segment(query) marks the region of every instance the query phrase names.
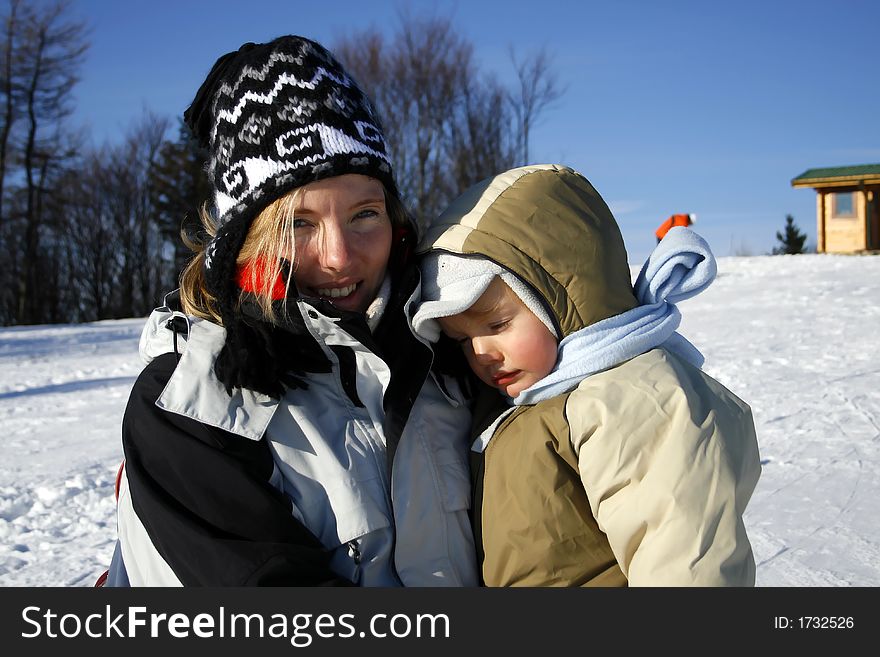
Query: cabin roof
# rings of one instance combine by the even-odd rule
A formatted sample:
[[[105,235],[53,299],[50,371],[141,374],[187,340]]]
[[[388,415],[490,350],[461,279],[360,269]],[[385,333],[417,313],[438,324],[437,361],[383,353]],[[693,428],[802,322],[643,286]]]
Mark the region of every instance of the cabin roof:
[[[812,187],[857,185],[861,183],[880,183],[880,164],[858,165],[809,169],[791,180],[791,186],[796,187]]]

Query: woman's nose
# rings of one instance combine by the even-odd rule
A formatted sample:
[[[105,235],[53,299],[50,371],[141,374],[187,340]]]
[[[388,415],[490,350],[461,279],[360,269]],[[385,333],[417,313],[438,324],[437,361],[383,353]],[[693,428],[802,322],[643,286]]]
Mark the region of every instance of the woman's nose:
[[[351,260],[351,251],[350,236],[341,228],[335,225],[325,226],[322,230],[322,239],[319,245],[319,259],[323,267],[330,270],[341,271],[345,270],[348,266]]]

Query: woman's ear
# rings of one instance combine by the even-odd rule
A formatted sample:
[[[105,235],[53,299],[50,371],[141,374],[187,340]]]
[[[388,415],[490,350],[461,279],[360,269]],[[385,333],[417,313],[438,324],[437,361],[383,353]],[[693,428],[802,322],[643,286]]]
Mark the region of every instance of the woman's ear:
[[[403,226],[393,226],[392,231],[392,241],[388,267],[388,271],[393,274],[401,270],[411,262],[414,253],[416,233],[414,228],[407,224]]]

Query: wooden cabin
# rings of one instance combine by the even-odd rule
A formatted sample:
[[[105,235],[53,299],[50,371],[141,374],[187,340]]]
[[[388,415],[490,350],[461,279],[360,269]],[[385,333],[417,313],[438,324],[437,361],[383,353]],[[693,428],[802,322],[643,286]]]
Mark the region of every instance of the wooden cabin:
[[[861,165],[810,169],[791,180],[792,187],[799,188],[810,187],[817,191],[817,252],[842,253],[851,253],[880,250],[880,164]]]

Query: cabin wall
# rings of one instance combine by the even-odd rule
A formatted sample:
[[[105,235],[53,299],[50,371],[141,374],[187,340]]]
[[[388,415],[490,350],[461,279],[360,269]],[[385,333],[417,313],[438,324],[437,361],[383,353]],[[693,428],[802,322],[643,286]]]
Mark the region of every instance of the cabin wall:
[[[867,246],[866,237],[866,222],[867,200],[865,191],[856,189],[837,188],[832,190],[823,190],[819,192],[821,199],[820,213],[817,222],[820,232],[822,227],[822,213],[824,213],[824,230],[823,251],[831,253],[850,253],[865,250]],[[836,207],[834,193],[854,192],[853,212],[848,214],[841,214]]]

